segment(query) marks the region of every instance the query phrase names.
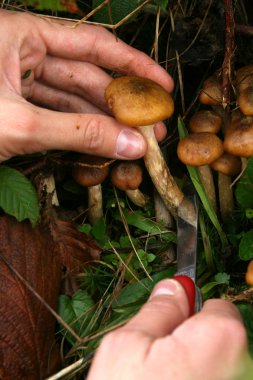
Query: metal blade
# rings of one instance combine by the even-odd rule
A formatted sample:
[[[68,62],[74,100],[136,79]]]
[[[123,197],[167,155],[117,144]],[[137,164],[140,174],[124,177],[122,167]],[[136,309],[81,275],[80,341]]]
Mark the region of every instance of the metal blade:
[[[197,245],[197,237],[198,215],[198,201],[196,193],[184,197],[184,198],[178,209],[177,230],[177,275],[185,275],[191,278],[195,283],[196,277],[196,267]],[[186,209],[185,204],[189,205],[189,201],[191,203],[192,207],[191,217],[185,214]]]

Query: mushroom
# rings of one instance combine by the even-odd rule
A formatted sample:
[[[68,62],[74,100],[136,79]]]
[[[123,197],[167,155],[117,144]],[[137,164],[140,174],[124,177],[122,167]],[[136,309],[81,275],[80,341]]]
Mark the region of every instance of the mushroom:
[[[222,124],[223,134],[230,122],[230,116],[228,111],[226,107],[223,107],[223,95],[221,82],[219,73],[217,72],[208,78],[204,82],[203,87],[200,93],[199,98],[199,102],[203,104],[208,105],[212,107],[213,111],[220,115],[222,119]]]
[[[241,162],[240,158],[225,152],[225,153],[216,160],[210,164],[211,168],[218,171],[218,177],[219,199],[220,211],[223,221],[227,221],[231,216],[234,209],[234,201],[232,187],[231,189],[232,181],[231,176],[237,175],[241,170]]]
[[[215,73],[204,81],[202,89],[199,96],[199,102],[206,105],[217,106],[221,105],[222,103],[223,98],[221,82],[220,82],[218,73]]]
[[[187,135],[182,139],[180,141],[177,148],[177,154],[180,160],[184,163],[191,166],[197,166],[199,170],[201,181],[208,197],[215,211],[217,210],[215,189],[214,187],[213,178],[210,167],[207,166],[223,154],[223,144],[221,140],[214,134],[206,132],[203,133]]]
[[[251,64],[242,67],[236,71],[236,82],[237,92],[239,93],[243,91],[245,89],[250,86],[253,80],[253,64]]]
[[[253,78],[252,80],[252,84],[249,86],[245,88],[240,92],[238,97],[237,102],[242,113],[247,116],[252,116],[253,114]]]
[[[130,200],[136,205],[140,207],[146,207],[149,197],[142,193],[139,189],[141,183],[143,178],[143,171],[141,167],[137,162],[131,161],[125,161],[116,164],[112,169],[110,174],[113,185],[119,189],[125,191]]]
[[[237,118],[231,125],[227,131],[225,135],[224,142],[224,150],[229,153],[236,156],[245,157],[249,157],[253,155],[253,116],[246,116],[241,118]]]
[[[182,201],[184,196],[171,174],[167,166],[158,144],[154,132],[154,124],[171,116],[174,110],[174,103],[172,98],[163,87],[151,80],[146,78],[134,77],[121,77],[113,80],[106,89],[105,96],[108,106],[117,120],[131,127],[136,127],[146,139],[147,143],[147,152],[144,157],[145,164],[152,180],[157,190],[161,196],[166,206],[173,215],[176,216],[178,207]]]
[[[252,286],[253,286],[253,260],[252,260],[248,263],[247,272],[246,270],[245,280],[247,284],[247,285]]]
[[[88,195],[88,217],[91,224],[93,224],[101,218],[103,217],[103,212],[102,193],[101,184],[105,179],[109,172],[109,167],[106,163],[106,159],[99,157],[91,156],[83,154],[79,158],[76,164],[73,169],[72,175],[76,182],[82,186],[87,187]]]
[[[211,110],[201,110],[197,112],[190,118],[189,123],[189,130],[193,133],[204,133],[202,132],[214,133],[214,134],[219,132],[221,128],[222,124],[222,119],[219,114]]]

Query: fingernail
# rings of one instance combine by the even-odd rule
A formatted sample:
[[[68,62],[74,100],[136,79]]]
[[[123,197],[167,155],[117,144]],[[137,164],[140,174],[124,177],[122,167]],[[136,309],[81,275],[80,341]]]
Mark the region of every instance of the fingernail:
[[[120,158],[138,158],[142,156],[144,152],[145,148],[145,141],[143,138],[139,133],[132,130],[123,129],[119,134],[117,139],[116,146],[116,155]]]
[[[151,298],[155,296],[162,295],[170,295],[170,296],[174,295],[179,291],[177,290],[181,290],[182,288],[178,281],[177,281],[170,279],[171,280],[166,280],[162,281],[156,285],[151,294],[150,297]]]

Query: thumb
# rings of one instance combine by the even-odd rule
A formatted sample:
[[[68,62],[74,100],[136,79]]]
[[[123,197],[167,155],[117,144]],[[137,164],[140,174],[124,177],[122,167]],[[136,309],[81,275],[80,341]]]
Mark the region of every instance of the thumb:
[[[166,279],[158,283],[154,288],[147,303],[140,310],[123,328],[129,330],[139,330],[153,336],[154,339],[165,336],[170,333],[189,316],[189,305],[187,296],[181,284],[175,280],[171,279]]]
[[[52,149],[71,150],[96,155],[118,159],[136,159],[142,157],[146,150],[146,140],[135,129],[125,126],[109,116],[104,115],[84,114],[75,114],[59,112],[39,108],[39,122],[37,122],[36,139],[40,141],[42,150]]]

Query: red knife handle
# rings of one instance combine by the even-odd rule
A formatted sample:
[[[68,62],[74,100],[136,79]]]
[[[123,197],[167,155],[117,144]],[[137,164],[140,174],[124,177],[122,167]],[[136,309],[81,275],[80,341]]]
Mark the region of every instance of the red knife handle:
[[[186,293],[188,299],[190,311],[190,316],[192,316],[195,312],[195,285],[192,279],[189,277],[185,275],[177,275],[172,278],[174,279],[180,283],[183,287]]]

